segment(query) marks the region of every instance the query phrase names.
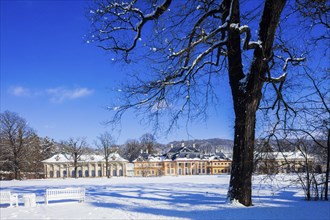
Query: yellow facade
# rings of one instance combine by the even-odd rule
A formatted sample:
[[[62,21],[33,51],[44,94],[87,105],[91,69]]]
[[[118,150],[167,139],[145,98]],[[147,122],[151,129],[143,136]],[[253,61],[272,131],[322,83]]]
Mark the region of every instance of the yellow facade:
[[[225,174],[230,172],[231,165],[231,161],[227,160],[216,160],[214,161],[210,161],[210,166],[211,174]]]
[[[163,175],[167,176],[184,175],[193,175],[222,174],[226,174],[230,172],[231,165],[231,161],[227,160],[217,160],[213,161],[199,160],[182,160],[168,161],[164,161],[154,162],[142,161],[134,162],[134,172],[135,176],[159,176]]]
[[[161,162],[155,162],[141,161],[137,161],[139,162],[134,162],[134,172],[135,176],[144,176],[142,177],[151,176],[159,176],[164,175],[163,172],[164,172],[163,163]]]

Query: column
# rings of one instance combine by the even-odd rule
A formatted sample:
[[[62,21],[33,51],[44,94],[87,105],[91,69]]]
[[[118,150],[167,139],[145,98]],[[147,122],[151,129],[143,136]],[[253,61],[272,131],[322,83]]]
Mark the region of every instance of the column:
[[[101,176],[104,177],[105,164],[102,162],[101,165]],[[106,176],[106,173],[105,174]]]
[[[49,177],[48,170],[48,165],[46,164],[44,164],[44,170],[45,176],[43,176],[47,179]]]
[[[89,161],[88,164],[88,177],[91,177],[91,165]]]
[[[193,171],[192,166],[193,165],[192,162],[190,162],[190,174],[191,176],[193,174],[192,169]]]
[[[59,175],[58,179],[59,178],[63,177],[62,172],[62,164],[59,164],[58,167]],[[57,175],[56,174],[56,176],[57,176]]]
[[[126,163],[122,163],[123,176],[126,176]]]

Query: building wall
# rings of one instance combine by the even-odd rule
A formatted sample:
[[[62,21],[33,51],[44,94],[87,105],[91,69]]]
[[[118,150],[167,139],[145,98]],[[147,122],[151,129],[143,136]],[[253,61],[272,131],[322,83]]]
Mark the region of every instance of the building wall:
[[[257,173],[267,174],[276,173],[286,173],[301,172],[305,172],[307,168],[306,160],[303,158],[298,158],[294,159],[272,159],[260,160],[257,165],[256,170]],[[312,166],[314,166],[314,162],[313,159],[309,159],[311,160],[308,160],[308,165],[311,171]]]
[[[160,176],[164,175],[164,164],[161,162],[153,162],[141,161],[137,161],[139,162],[134,162],[134,175],[137,176],[144,176],[142,177],[151,176]]]
[[[225,160],[221,161],[221,160],[212,161],[198,160],[178,160],[174,161],[152,162],[144,161],[134,162],[134,176],[159,176],[163,175],[167,176],[182,175],[196,175],[219,174],[225,174],[230,173],[231,161]]]
[[[210,167],[211,173],[209,174],[225,174],[230,173],[231,163],[231,161],[225,160],[215,160],[210,162]]]
[[[73,163],[45,163],[44,166],[45,178],[56,178],[75,177],[75,169],[73,165]],[[85,163],[79,163],[78,166],[77,173],[77,177],[106,177],[107,175],[106,166],[104,162],[100,163],[90,162],[92,163],[83,162]],[[126,176],[126,163],[121,163],[115,162],[117,163],[110,163],[108,172],[110,172],[110,176]]]

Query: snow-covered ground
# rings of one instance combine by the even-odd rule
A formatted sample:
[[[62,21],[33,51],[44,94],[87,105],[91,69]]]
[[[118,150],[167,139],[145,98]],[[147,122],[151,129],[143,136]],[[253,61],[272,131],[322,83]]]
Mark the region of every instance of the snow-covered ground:
[[[229,204],[225,202],[229,179],[229,175],[219,176],[191,176],[169,177],[152,177],[145,178],[135,177],[93,178],[65,179],[29,180],[17,181],[0,181],[0,190],[9,190],[13,193],[19,193],[19,207],[8,208],[1,206],[0,211],[0,219],[122,219],[249,219],[330,219],[330,203],[322,201],[305,202],[300,189],[294,186],[290,186],[289,182],[283,180],[288,179],[283,175],[281,180],[272,181],[264,180],[262,176],[254,176],[253,207],[244,207],[239,204]],[[71,202],[58,202],[50,203],[47,207],[44,203],[44,194],[46,188],[63,188],[66,187],[84,187],[86,191],[86,199],[85,203]],[[27,193],[35,193],[37,197],[37,207],[24,207],[24,202],[22,196]]]

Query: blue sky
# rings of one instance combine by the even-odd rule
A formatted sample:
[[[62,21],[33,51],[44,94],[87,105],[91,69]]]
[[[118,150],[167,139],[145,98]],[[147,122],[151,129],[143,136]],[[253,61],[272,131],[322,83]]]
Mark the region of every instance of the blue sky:
[[[110,129],[101,123],[107,121],[111,115],[105,109],[114,96],[111,92],[132,68],[112,61],[111,54],[107,54],[96,46],[86,43],[86,36],[90,28],[89,23],[85,16],[88,5],[87,1],[1,1],[1,112],[7,110],[19,113],[41,137],[47,136],[59,141],[68,139],[70,137],[86,137],[91,146],[97,136]],[[157,140],[163,144],[173,140],[182,140],[199,138],[225,138],[232,139],[233,133],[233,113],[229,93],[220,103],[221,111],[211,111],[207,123],[196,123],[189,126],[189,137],[184,125],[167,136],[161,134],[157,134]],[[122,120],[121,132],[113,133],[119,145],[123,143],[128,139],[137,138],[147,132],[152,132],[151,128],[140,125],[139,121],[133,113],[129,112]],[[222,91],[229,92],[229,85]]]

